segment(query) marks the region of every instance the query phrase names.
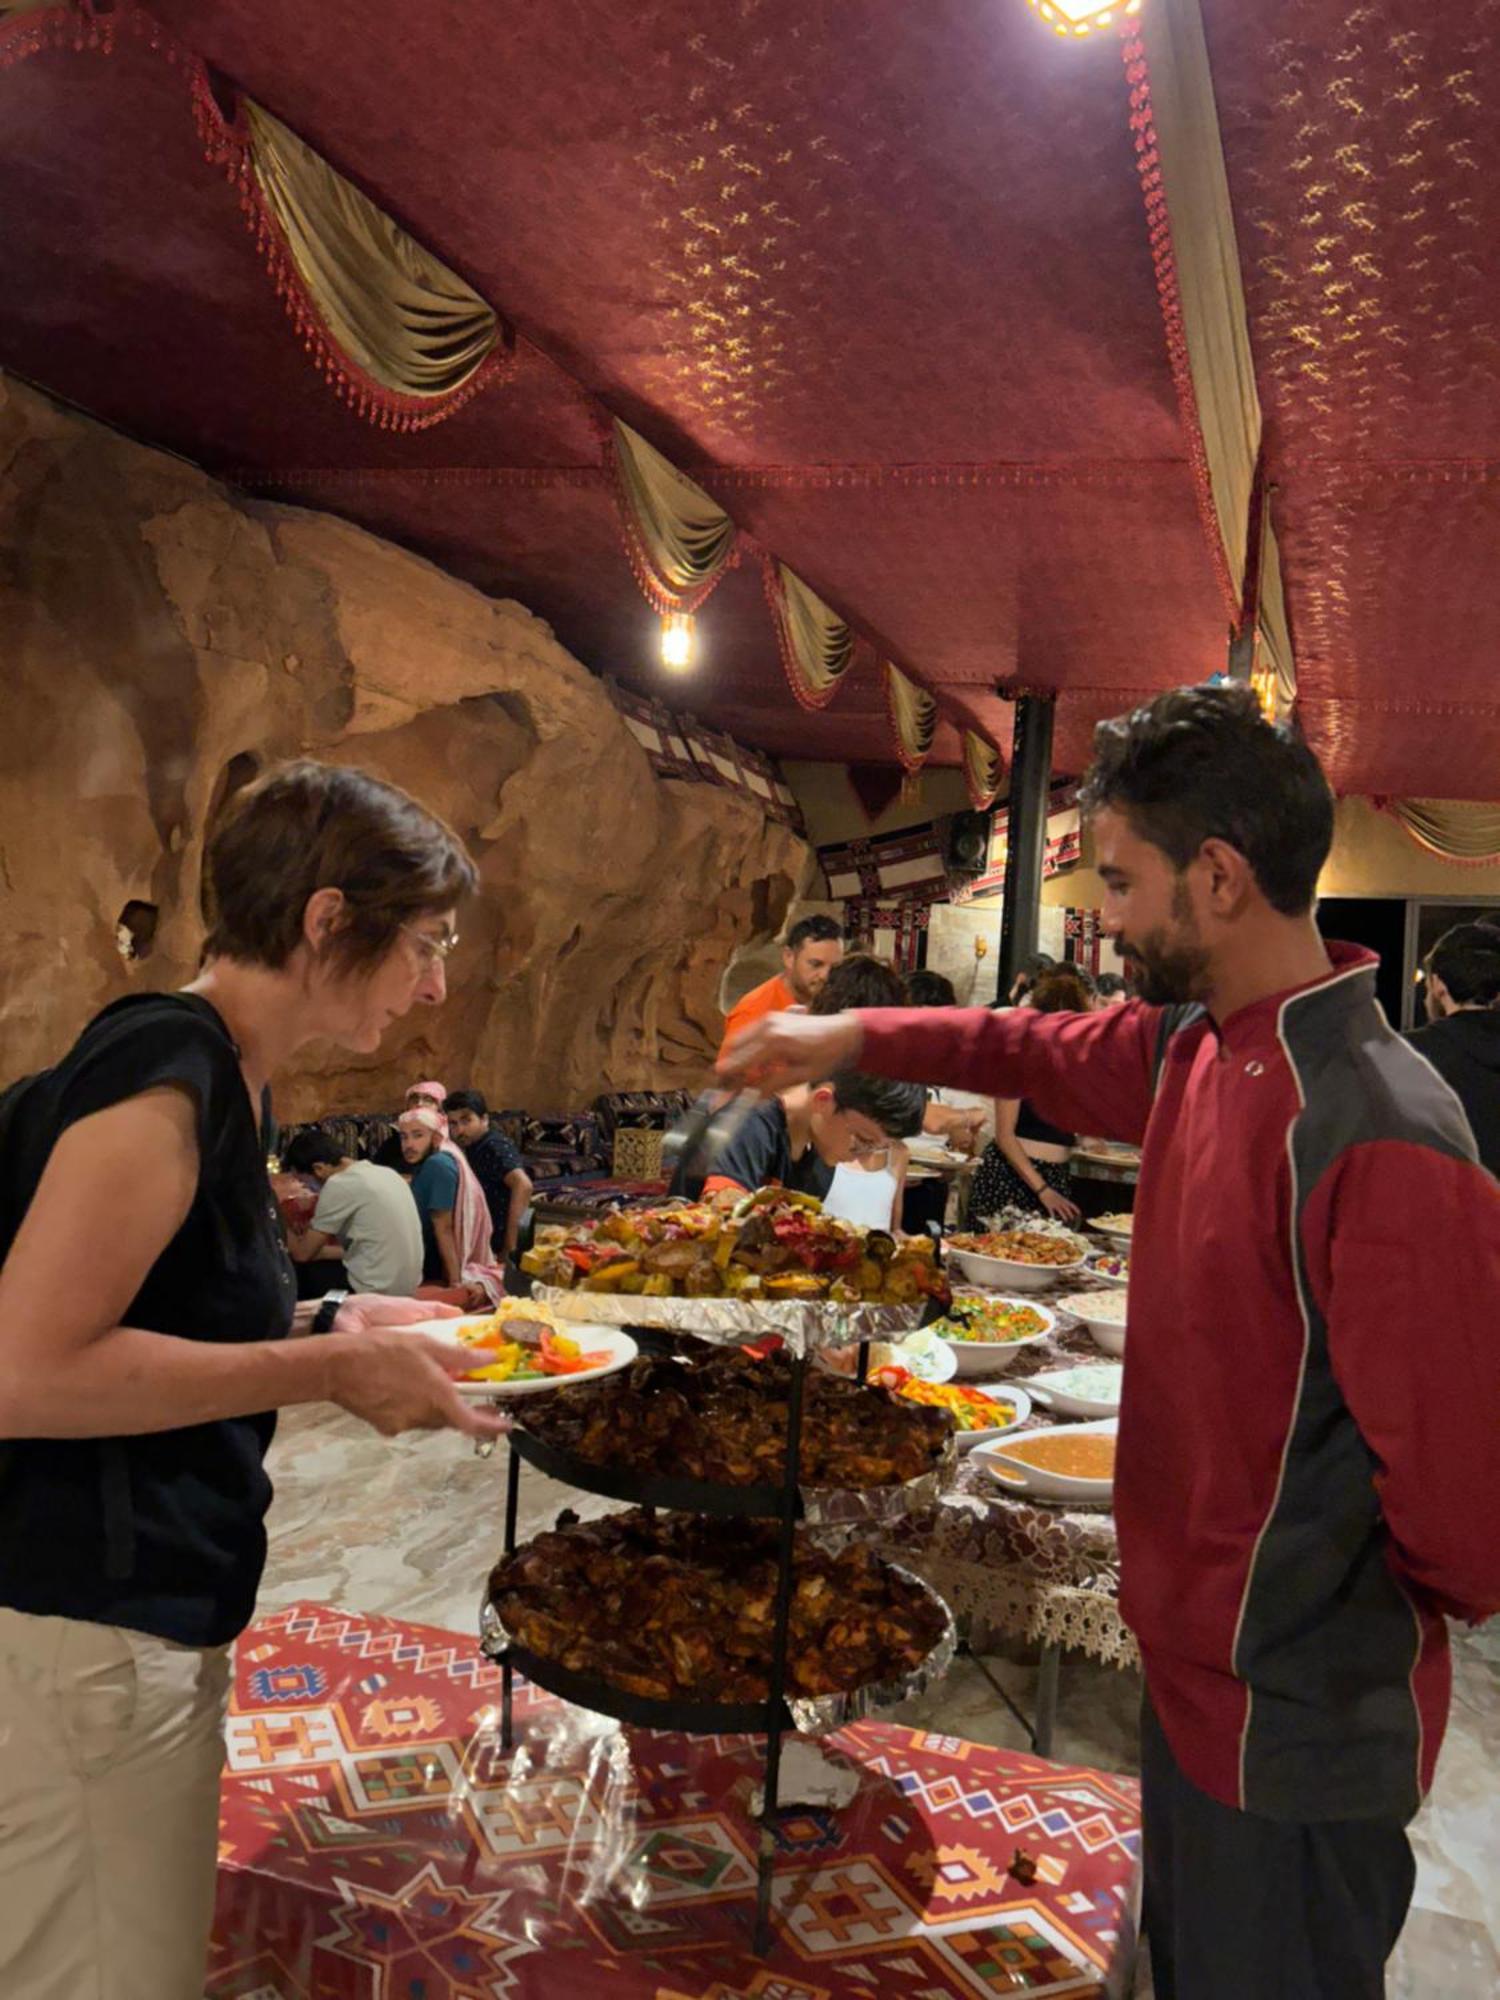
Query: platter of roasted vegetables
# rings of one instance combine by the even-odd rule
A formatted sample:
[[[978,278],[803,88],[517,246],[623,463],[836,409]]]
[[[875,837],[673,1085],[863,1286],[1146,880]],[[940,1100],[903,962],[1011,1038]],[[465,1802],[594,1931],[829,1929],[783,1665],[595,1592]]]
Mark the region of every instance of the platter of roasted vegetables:
[[[930,1301],[947,1302],[947,1286],[930,1237],[899,1237],[826,1215],[815,1196],[768,1187],[752,1195],[718,1194],[696,1203],[617,1211],[593,1226],[544,1227],[521,1260],[522,1269],[539,1283],[538,1300],[561,1315],[624,1325],[678,1326],[732,1335],[773,1324],[789,1332],[854,1339],[917,1324]],[[866,1325],[855,1323],[863,1309],[872,1309]]]

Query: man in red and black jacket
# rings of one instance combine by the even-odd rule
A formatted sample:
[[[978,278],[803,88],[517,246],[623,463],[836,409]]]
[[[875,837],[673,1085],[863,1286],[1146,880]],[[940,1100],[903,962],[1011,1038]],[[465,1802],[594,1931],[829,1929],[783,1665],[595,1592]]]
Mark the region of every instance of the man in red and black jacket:
[[[1085,793],[1106,909],[1139,998],[1101,1014],[893,1010],[819,1019],[782,1013],[752,1030],[720,1067],[776,1086],[841,1067],[1030,1101],[1058,1125],[1143,1144],[1116,1489],[1124,1614],[1138,1635],[1147,1672],[1142,1754],[1147,1931],[1161,2000],[1374,2000],[1409,1903],[1414,1871],[1405,1829],[1431,1782],[1451,1684],[1445,1617],[1480,1618],[1500,1607],[1500,1197],[1453,1092],[1380,1012],[1369,953],[1322,941],[1311,917],[1316,884],[1332,840],[1332,799],[1314,756],[1294,734],[1265,723],[1247,689],[1179,689],[1100,729]]]

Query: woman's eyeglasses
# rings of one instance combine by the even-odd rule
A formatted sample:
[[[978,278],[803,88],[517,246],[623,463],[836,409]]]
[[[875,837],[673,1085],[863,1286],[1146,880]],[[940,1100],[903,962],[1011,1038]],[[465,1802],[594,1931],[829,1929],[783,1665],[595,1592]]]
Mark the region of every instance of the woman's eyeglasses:
[[[446,962],[457,948],[459,941],[459,934],[451,930],[437,937],[404,923],[399,926],[400,930],[415,941],[422,963],[428,967],[440,962]]]

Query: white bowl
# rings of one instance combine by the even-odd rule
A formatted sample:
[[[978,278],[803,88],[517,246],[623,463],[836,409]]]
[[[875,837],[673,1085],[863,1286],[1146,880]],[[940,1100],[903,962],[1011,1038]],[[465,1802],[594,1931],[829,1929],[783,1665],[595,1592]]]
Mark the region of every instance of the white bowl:
[[[1113,1497],[1113,1480],[1080,1478],[1067,1476],[1007,1455],[1021,1439],[1005,1438],[980,1447],[977,1458],[1004,1489],[1016,1494],[1040,1499],[1105,1504]],[[1104,1421],[1060,1427],[1056,1432],[1029,1432],[1031,1438],[1048,1435],[1071,1436],[1090,1434],[1117,1435],[1117,1418]]]
[[[945,1261],[950,1262],[972,1281],[999,1290],[1032,1292],[1045,1289],[1057,1279],[1077,1274],[1086,1267],[1083,1253],[1066,1265],[1039,1265],[986,1256],[976,1252],[947,1248],[944,1252]]]
[[[1101,1316],[1094,1303],[1101,1298],[1114,1296],[1127,1288],[1121,1287],[1110,1293],[1081,1293],[1064,1296],[1056,1302],[1059,1307],[1083,1322],[1097,1346],[1105,1353],[1120,1358],[1125,1353],[1127,1322]]]
[[[1035,1402],[1061,1416],[1086,1419],[1104,1419],[1118,1414],[1124,1369],[1108,1363],[1084,1363],[1046,1372],[1028,1379],[1027,1387]],[[1098,1371],[1102,1374],[1107,1369],[1112,1378],[1113,1394],[1105,1397],[1086,1395],[1069,1386],[1070,1379],[1083,1375],[1085,1371]]]
[[[1010,1424],[969,1432],[955,1432],[957,1447],[961,1454],[1018,1430],[1031,1418],[1033,1405],[1025,1389],[996,1385],[993,1392],[997,1398],[1015,1406],[1016,1414]]]
[[[1096,1224],[1090,1224],[1090,1229],[1103,1245],[1116,1253],[1129,1255],[1133,1245],[1133,1233],[1112,1229]]]
[[[1057,1314],[1052,1309],[1029,1298],[1010,1298],[996,1294],[996,1303],[1023,1308],[1036,1313],[1045,1323],[1037,1333],[1006,1341],[972,1341],[940,1336],[956,1358],[956,1372],[959,1379],[987,1377],[1003,1374],[1011,1368],[1022,1351],[1051,1337],[1057,1326]]]
[[[958,1368],[949,1342],[920,1329],[920,1348],[914,1353],[907,1342],[871,1342],[868,1363],[868,1375],[872,1378],[880,1367],[890,1366],[905,1368],[916,1379],[935,1384],[945,1383],[953,1379]],[[835,1372],[853,1375],[857,1369],[857,1347],[850,1346],[836,1350],[822,1350],[823,1357],[831,1361],[836,1354]]]

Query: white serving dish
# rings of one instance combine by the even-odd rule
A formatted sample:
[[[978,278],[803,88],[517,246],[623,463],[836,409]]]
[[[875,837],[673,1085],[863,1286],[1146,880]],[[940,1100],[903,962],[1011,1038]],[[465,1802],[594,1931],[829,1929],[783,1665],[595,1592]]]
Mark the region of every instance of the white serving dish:
[[[979,1448],[978,1459],[1006,1492],[1038,1499],[1089,1504],[1108,1503],[1113,1496],[1113,1480],[1070,1477],[1007,1455],[1010,1447],[1021,1442],[1019,1438],[1003,1438]],[[1065,1426],[1050,1435],[1073,1436],[1092,1434],[1117,1435],[1118,1419]],[[1036,1431],[1026,1434],[1031,1438],[1050,1434]]]
[[[1087,1226],[1103,1245],[1118,1253],[1129,1255],[1133,1246],[1133,1231],[1121,1230],[1110,1227],[1102,1222],[1090,1222]]]
[[[1090,1274],[1109,1281],[1112,1286],[1123,1288],[1128,1286],[1130,1255],[1129,1251],[1110,1248],[1103,1248],[1089,1252],[1086,1261]],[[1123,1273],[1110,1271],[1106,1266],[1110,1260],[1125,1262],[1127,1268]]]
[[[958,1371],[950,1342],[921,1329],[915,1352],[910,1342],[871,1342],[867,1373],[872,1377],[881,1366],[903,1367],[917,1379],[935,1384],[950,1382]],[[820,1358],[836,1372],[853,1375],[856,1371],[858,1349],[851,1347],[837,1350],[827,1350]]]
[[[945,1248],[943,1257],[973,1282],[997,1291],[1030,1292],[1043,1290],[1058,1279],[1076,1275],[1085,1268],[1086,1259],[1083,1253],[1066,1265],[1039,1265],[986,1256],[976,1252]]]
[[[1101,1316],[1097,1309],[1097,1301],[1104,1298],[1114,1298],[1126,1292],[1127,1288],[1117,1287],[1108,1292],[1070,1294],[1056,1301],[1059,1308],[1079,1319],[1087,1328],[1096,1345],[1105,1353],[1117,1358],[1124,1356],[1126,1340],[1126,1322]]]
[[[1011,1423],[989,1429],[955,1433],[958,1451],[963,1455],[978,1446],[1009,1435],[1018,1430],[1031,1418],[1033,1406],[1030,1397],[1025,1389],[996,1384],[993,1392],[996,1398],[1015,1405],[1016,1415]]]
[[[1105,1362],[1082,1362],[1069,1367],[1045,1372],[1029,1379],[1027,1385],[1033,1400],[1060,1416],[1087,1419],[1103,1419],[1118,1415],[1124,1368]],[[1113,1378],[1114,1394],[1109,1397],[1089,1396],[1067,1386],[1070,1379],[1083,1375],[1085,1371],[1108,1371]]]
[[[603,1352],[610,1358],[601,1366],[568,1374],[515,1382],[455,1381],[454,1386],[463,1397],[477,1401],[508,1400],[597,1381],[628,1366],[638,1355],[638,1345],[632,1336],[617,1329],[599,1325],[572,1322],[562,1331],[585,1352]],[[495,1317],[492,1311],[453,1319],[418,1323],[408,1330],[451,1341],[458,1338],[463,1328],[485,1324]],[[483,1350],[475,1350],[475,1366],[483,1366]]]
[[[955,1356],[957,1377],[961,1379],[991,1377],[1008,1372],[1023,1351],[1051,1337],[1057,1326],[1057,1312],[1029,1298],[1006,1297],[997,1293],[995,1302],[1034,1311],[1045,1323],[1037,1333],[1008,1341],[988,1342],[961,1340],[941,1335],[942,1342]]]

